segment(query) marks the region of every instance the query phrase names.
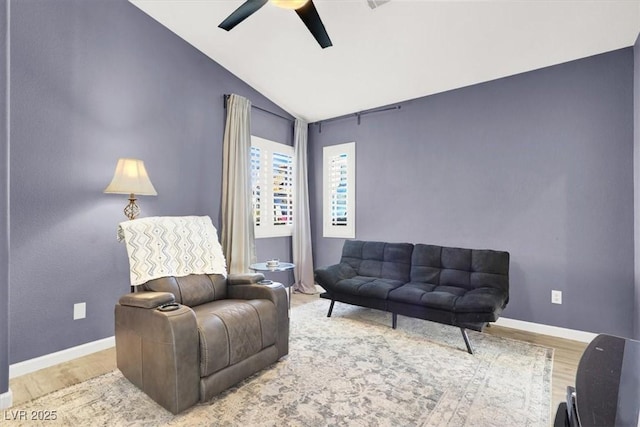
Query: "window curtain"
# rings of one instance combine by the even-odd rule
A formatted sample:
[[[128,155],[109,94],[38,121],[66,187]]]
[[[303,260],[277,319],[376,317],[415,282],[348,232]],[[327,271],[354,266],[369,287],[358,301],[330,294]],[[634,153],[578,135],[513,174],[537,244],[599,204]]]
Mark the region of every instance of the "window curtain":
[[[307,172],[308,168],[307,155],[308,123],[298,119],[295,121],[294,138],[294,154],[296,167],[295,172],[294,183],[294,224],[292,240],[293,261],[295,265],[294,272],[295,283],[293,287],[296,291],[309,294],[317,292],[314,281],[312,252],[309,202]]]
[[[227,100],[227,110],[226,123],[223,141],[223,177],[222,200],[222,224],[221,241],[226,260],[229,274],[249,272],[249,265],[256,261],[255,248],[255,241],[252,214],[252,203],[250,173],[251,121],[251,102],[247,99],[232,93]]]

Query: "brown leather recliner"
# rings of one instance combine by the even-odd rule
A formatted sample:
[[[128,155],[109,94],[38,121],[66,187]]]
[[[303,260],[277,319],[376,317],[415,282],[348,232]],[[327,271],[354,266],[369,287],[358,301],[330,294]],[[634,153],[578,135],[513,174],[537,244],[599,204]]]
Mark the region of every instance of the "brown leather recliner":
[[[289,329],[289,315],[286,291],[281,284],[262,285],[257,283],[264,278],[262,274],[231,275],[227,278],[221,275],[203,275],[168,277],[152,280],[139,287],[143,291],[124,295],[115,306],[115,330],[117,366],[126,378],[166,409],[176,414],[199,402],[208,401],[217,394],[275,362],[288,353]],[[177,302],[177,307],[165,305]]]

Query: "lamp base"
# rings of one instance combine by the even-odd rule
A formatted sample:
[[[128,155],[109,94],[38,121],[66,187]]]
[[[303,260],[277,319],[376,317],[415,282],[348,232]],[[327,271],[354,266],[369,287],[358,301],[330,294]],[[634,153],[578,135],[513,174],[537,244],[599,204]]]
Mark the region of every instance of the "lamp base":
[[[141,210],[137,204],[136,203],[136,199],[133,193],[131,193],[129,199],[129,203],[124,209],[124,213],[126,217],[130,220],[134,219],[140,214]]]

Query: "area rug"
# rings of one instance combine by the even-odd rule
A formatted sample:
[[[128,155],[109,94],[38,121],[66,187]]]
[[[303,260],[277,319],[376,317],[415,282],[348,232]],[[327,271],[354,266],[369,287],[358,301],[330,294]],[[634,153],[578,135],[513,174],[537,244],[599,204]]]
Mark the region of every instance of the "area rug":
[[[291,314],[290,354],[278,363],[246,380],[206,404],[200,404],[176,416],[160,407],[115,371],[43,397],[11,410],[10,415],[21,410],[28,416],[44,411],[55,411],[56,420],[42,421],[39,425],[116,426],[457,426],[548,426],[550,422],[552,349],[481,333],[469,332],[475,354],[467,354],[459,328],[398,316],[398,329],[392,330],[390,314],[337,303],[331,318],[326,317],[329,301],[320,300],[292,309]],[[33,421],[23,422],[11,421],[7,425],[38,425]]]

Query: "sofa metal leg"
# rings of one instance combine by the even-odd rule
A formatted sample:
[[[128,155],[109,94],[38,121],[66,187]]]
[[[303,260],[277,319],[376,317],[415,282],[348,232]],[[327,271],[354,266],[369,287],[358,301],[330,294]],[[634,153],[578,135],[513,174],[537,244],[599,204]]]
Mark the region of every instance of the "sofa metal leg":
[[[396,313],[392,313],[392,329],[396,329],[397,327],[397,315]]]
[[[327,317],[331,317],[332,311],[334,307],[335,300],[331,300],[331,302],[327,316]]]
[[[466,347],[469,354],[473,354],[473,353],[469,339],[465,328],[460,327],[461,332],[464,340],[465,342]]]

